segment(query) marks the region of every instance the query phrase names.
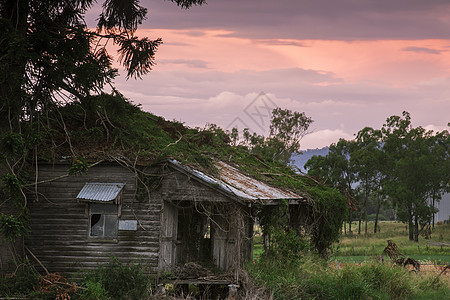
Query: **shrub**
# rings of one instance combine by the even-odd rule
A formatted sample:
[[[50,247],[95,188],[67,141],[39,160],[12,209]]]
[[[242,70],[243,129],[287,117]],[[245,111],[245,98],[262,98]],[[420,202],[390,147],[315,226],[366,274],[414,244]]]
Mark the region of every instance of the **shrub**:
[[[84,289],[82,293],[82,299],[106,299],[110,298],[115,299],[144,299],[149,293],[148,286],[150,283],[150,277],[144,273],[141,265],[132,263],[123,264],[118,258],[113,257],[111,262],[99,266],[97,269],[84,272],[81,285]]]
[[[80,299],[93,300],[99,300],[108,299],[108,293],[100,282],[96,282],[88,280],[88,281],[84,282],[84,288],[79,294]]]
[[[0,215],[0,233],[5,241],[9,241],[14,242],[19,237],[27,235],[30,231],[28,224],[28,220],[26,216],[22,215],[17,217],[12,215],[6,215],[2,213]]]
[[[31,293],[38,287],[39,283],[40,276],[31,263],[25,261],[24,263],[20,264],[15,273],[11,274],[7,274],[2,276],[0,274],[0,296],[18,296],[22,295],[25,296]]]
[[[269,254],[271,254],[279,259],[293,260],[299,257],[305,253],[309,248],[309,243],[302,237],[298,235],[295,231],[288,229],[284,230],[280,229],[272,228],[272,248]]]

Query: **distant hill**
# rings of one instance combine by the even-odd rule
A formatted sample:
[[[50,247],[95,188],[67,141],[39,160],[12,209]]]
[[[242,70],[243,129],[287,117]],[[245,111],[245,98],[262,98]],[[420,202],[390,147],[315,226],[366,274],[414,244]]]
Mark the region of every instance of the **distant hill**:
[[[301,171],[305,172],[304,166],[309,159],[315,155],[320,156],[325,156],[329,153],[329,149],[328,147],[324,147],[320,149],[310,149],[302,151],[302,153],[297,153],[293,154],[291,158],[292,160],[292,164],[298,167]]]

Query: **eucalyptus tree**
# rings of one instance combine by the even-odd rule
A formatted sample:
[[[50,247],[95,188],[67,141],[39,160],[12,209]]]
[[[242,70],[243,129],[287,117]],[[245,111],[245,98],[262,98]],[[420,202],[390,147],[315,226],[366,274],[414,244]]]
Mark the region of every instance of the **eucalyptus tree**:
[[[300,149],[300,142],[304,136],[308,134],[308,130],[313,120],[303,112],[292,111],[288,109],[276,108],[273,109],[270,127],[270,134],[269,138],[276,141],[282,145],[279,156],[285,161],[290,158],[292,154]]]
[[[434,212],[434,208],[429,204],[427,200],[433,181],[435,180],[434,175],[436,171],[433,167],[433,153],[429,143],[434,139],[432,131],[428,131],[421,127],[412,128],[410,114],[404,111],[402,117],[394,116],[388,118],[382,129],[383,135],[383,150],[386,160],[386,168],[385,170],[387,178],[383,183],[383,189],[386,194],[390,196],[397,211],[397,215],[398,219],[409,224],[409,239],[418,241],[419,231],[419,224],[423,225],[429,222]],[[441,164],[446,162],[440,159]]]
[[[367,235],[367,206],[370,196],[375,194],[379,190],[381,177],[381,171],[382,157],[380,147],[381,131],[368,127],[366,127],[357,133],[354,150],[351,152],[350,163],[356,174],[356,176],[361,188],[363,197],[363,202],[360,208],[360,213],[358,225],[358,234],[361,234],[361,223],[364,215],[365,225],[365,232]],[[381,203],[381,198],[377,196],[377,211],[374,231],[376,234],[377,228],[379,210]]]
[[[252,134],[248,128],[243,129],[243,139],[240,144],[247,147],[253,153],[271,161],[276,161],[285,164],[289,164],[292,154],[296,152],[300,151],[300,143],[302,138],[309,133],[308,129],[313,120],[303,112],[298,112],[287,109],[275,108],[272,112],[270,127],[270,133],[267,138],[254,132]],[[230,135],[231,139],[237,141],[239,137],[237,129],[233,129]]]
[[[352,211],[354,204],[354,195],[353,186],[356,180],[355,173],[353,168],[350,163],[350,155],[355,149],[355,142],[341,139],[336,143],[331,144],[329,148],[329,153],[325,156],[314,156],[310,159],[309,159],[305,165],[309,175],[321,178],[325,184],[328,184],[341,191],[346,196],[350,208],[349,215],[349,232],[352,232],[351,226],[352,216]]]
[[[428,139],[430,151],[430,168],[434,169],[430,175],[429,190],[428,195],[432,209],[436,207],[436,202],[440,201],[443,193],[450,192],[450,135],[446,130],[437,133]],[[433,214],[432,220],[430,220],[434,229],[435,218]]]

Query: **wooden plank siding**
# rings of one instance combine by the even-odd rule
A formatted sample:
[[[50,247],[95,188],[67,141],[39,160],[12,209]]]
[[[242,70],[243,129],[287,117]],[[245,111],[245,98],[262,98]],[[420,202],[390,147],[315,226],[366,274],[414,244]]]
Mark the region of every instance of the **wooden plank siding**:
[[[50,272],[74,273],[82,269],[89,269],[94,268],[100,264],[110,261],[113,256],[124,262],[137,262],[145,266],[148,272],[155,272],[158,265],[158,259],[160,244],[161,196],[153,192],[149,200],[147,196],[142,202],[135,200],[136,184],[135,174],[127,169],[117,164],[103,163],[89,169],[86,174],[70,176],[39,184],[36,192],[33,185],[29,190],[29,206],[31,214],[31,225],[32,231],[25,243],[34,254]],[[125,183],[121,197],[122,206],[119,220],[138,220],[137,231],[129,231],[119,230],[117,239],[111,240],[104,239],[98,240],[89,237],[89,202],[79,201],[75,198],[86,182],[93,182],[112,183],[116,182]],[[46,181],[66,175],[70,165],[66,163],[54,164],[41,164],[38,169],[38,176],[37,181]]]
[[[216,190],[213,185],[201,182],[194,177],[175,171],[175,170],[165,176],[162,186],[161,191],[163,199],[169,201],[192,201],[224,203],[228,203],[232,200],[224,194]]]
[[[30,182],[40,182],[37,186],[29,185],[27,192],[28,196],[32,231],[24,243],[50,272],[59,272],[65,275],[72,275],[82,270],[92,269],[103,263],[111,261],[112,256],[124,262],[136,262],[142,264],[147,272],[154,272],[188,262],[193,257],[187,251],[190,237],[179,226],[193,227],[193,224],[179,222],[180,218],[186,221],[186,210],[180,210],[191,206],[191,213],[201,214],[205,225],[208,214],[211,219],[211,231],[216,236],[211,236],[211,257],[215,259],[217,266],[223,269],[236,266],[236,259],[242,262],[251,258],[251,239],[252,231],[245,228],[251,228],[252,220],[249,208],[235,201],[233,195],[229,195],[210,184],[172,167],[169,164],[146,168],[146,173],[153,173],[160,184],[153,186],[149,196],[145,193],[144,197],[137,197],[135,173],[116,163],[103,163],[93,166],[84,174],[67,176],[70,163],[66,161],[57,163],[39,163],[37,179],[33,173]],[[125,183],[120,198],[119,220],[137,220],[137,230],[118,230],[117,239],[89,237],[90,227],[89,202],[75,199],[83,187],[87,182],[112,183]],[[226,207],[220,211],[224,219],[212,220],[220,217],[210,215],[207,210],[214,211]],[[223,232],[216,224],[223,228],[228,224],[239,224],[240,231],[236,228],[230,228]]]

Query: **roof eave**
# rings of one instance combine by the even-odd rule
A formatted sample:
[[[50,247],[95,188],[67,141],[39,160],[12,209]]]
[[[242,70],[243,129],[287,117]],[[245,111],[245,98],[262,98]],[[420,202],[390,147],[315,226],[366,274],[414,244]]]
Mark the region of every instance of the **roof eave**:
[[[181,172],[186,175],[191,177],[195,179],[199,182],[221,193],[227,197],[232,199],[243,205],[247,206],[251,206],[252,204],[267,205],[278,205],[278,202],[282,200],[288,200],[290,204],[299,204],[305,202],[304,197],[286,198],[277,198],[273,199],[261,198],[252,198],[240,197],[235,194],[231,191],[224,188],[219,184],[211,184],[212,182],[206,182],[206,177],[218,183],[216,179],[204,174],[201,176],[197,174],[195,170],[187,166],[182,165],[182,164],[175,160],[167,160],[173,168]]]
[[[173,168],[182,173],[193,178],[202,184],[203,184],[219,192],[225,196],[234,200],[240,204],[246,206],[247,206],[249,200],[244,198],[239,197],[231,192],[225,189],[220,185],[211,184],[205,181],[206,180],[194,172],[188,167],[182,165],[177,162],[178,161],[172,160],[168,160],[168,161]]]

